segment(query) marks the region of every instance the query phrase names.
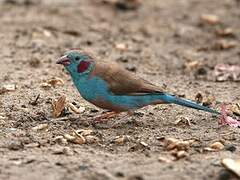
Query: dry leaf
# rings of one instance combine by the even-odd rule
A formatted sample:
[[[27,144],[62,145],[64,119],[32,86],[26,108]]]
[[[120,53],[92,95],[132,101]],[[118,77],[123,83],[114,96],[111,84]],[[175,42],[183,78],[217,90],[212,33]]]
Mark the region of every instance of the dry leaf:
[[[63,85],[64,83],[64,82],[61,78],[55,77],[54,78],[47,80],[47,83],[54,87],[58,85]]]
[[[231,106],[231,111],[235,114],[239,116],[240,116],[240,103],[238,103]]]
[[[65,83],[64,82],[61,78],[55,77],[53,78],[52,78],[48,80],[47,81],[40,84],[41,87],[47,89],[48,89],[52,87],[61,86]]]
[[[220,20],[218,16],[211,14],[204,14],[200,16],[202,17],[201,18],[202,22],[212,25],[216,25],[216,24],[220,23]]]
[[[187,60],[184,64],[184,71],[188,73],[196,71],[196,70],[201,68],[203,66],[202,62],[195,60]]]
[[[190,146],[195,140],[179,140],[175,138],[165,138],[163,141],[163,145],[168,151],[173,150],[175,149],[179,151],[180,150],[188,150]]]
[[[74,135],[76,138],[76,142],[79,142],[76,144],[82,144],[86,143],[86,141],[85,136],[84,138],[82,134],[80,134],[74,130],[73,129]]]
[[[84,144],[86,143],[86,139],[83,137],[76,137],[74,141],[71,142],[74,142],[76,144],[81,144],[79,145]]]
[[[226,50],[231,49],[237,46],[237,43],[235,41],[231,41],[221,40],[219,41],[218,41],[213,45],[213,49],[216,50]]]
[[[69,134],[65,134],[64,137],[66,140],[67,138],[67,141],[77,144],[81,144],[79,145],[84,144],[85,144],[86,141],[84,137],[79,135],[77,135],[75,134],[74,136]]]
[[[214,75],[216,79],[216,81],[220,81],[220,82],[229,80],[236,81],[240,81],[240,66],[238,65],[219,64],[217,64],[214,69]]]
[[[216,34],[219,36],[233,36],[234,34],[234,32],[232,28],[226,28],[224,29],[220,29],[216,30]]]
[[[224,160],[223,158],[221,162],[224,167],[229,170],[235,174],[240,178],[240,160],[236,160],[228,158],[225,158]]]
[[[92,135],[94,134],[97,133],[90,129],[80,129],[75,131],[74,130],[75,135],[79,136],[80,138],[84,138],[86,141],[86,143],[91,144],[95,143],[100,142],[100,139],[96,136]]]
[[[50,89],[52,86],[49,84],[45,82],[43,83],[41,83],[40,86],[41,87],[45,89]]]
[[[85,107],[82,106],[78,108],[79,107],[77,107],[71,103],[68,103],[68,108],[69,106],[70,110],[72,110],[74,113],[79,114],[83,113],[85,111]]]
[[[16,90],[16,85],[14,84],[5,84],[7,85],[0,86],[0,94],[6,93],[7,92],[11,92]]]
[[[53,100],[52,103],[53,113],[53,117],[56,118],[60,116],[65,107],[66,97],[67,96],[62,95],[64,96],[62,96],[56,100]]]
[[[48,128],[48,124],[40,124],[36,126],[31,129],[35,131],[43,130],[47,128]]]
[[[173,123],[176,125],[180,124],[181,122],[188,125],[189,126],[191,126],[191,120],[187,117],[180,117]]]
[[[122,145],[127,142],[129,142],[130,138],[130,136],[126,135],[122,135],[120,136],[116,136],[113,141],[114,143],[118,145]]]
[[[82,129],[74,131],[78,134],[79,134],[83,136],[93,135],[94,133],[94,131],[90,129]]]
[[[79,130],[73,130],[73,133],[71,134],[66,134],[65,133],[64,138],[68,140],[67,141],[77,144],[84,144],[86,143],[91,144],[95,143],[100,142],[100,139],[98,137],[93,135],[94,133],[94,131],[89,129],[81,129]]]

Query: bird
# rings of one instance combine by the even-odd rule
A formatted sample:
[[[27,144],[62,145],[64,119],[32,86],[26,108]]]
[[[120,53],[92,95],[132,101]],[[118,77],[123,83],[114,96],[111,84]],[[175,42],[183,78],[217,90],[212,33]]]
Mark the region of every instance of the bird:
[[[218,115],[220,115],[220,112],[187,99],[181,98],[164,91],[163,89],[140,77],[135,74],[130,72],[122,67],[116,62],[98,59],[86,52],[81,50],[70,50],[65,52],[63,56],[58,59],[56,63],[63,65],[70,75],[75,86],[83,98],[96,106],[109,111],[97,118],[96,121],[101,121],[101,119],[108,119],[122,112],[132,113],[136,110],[145,106],[160,104],[174,104],[207,112]]]

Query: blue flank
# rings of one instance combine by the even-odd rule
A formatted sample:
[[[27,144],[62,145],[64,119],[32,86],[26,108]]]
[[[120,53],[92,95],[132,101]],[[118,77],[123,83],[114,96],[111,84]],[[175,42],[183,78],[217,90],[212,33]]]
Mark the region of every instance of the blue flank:
[[[86,76],[76,76],[72,75],[72,78],[75,85],[80,93],[82,97],[88,101],[93,101],[99,98],[115,106],[123,107],[130,110],[132,109],[136,109],[147,105],[153,103],[154,101],[161,100],[166,102],[167,103],[172,103],[191,108],[208,112],[215,114],[221,114],[215,110],[209,108],[190,101],[179,98],[169,94],[163,93],[158,93],[142,95],[115,95],[108,91],[108,88],[106,82],[100,78],[95,76],[90,79],[89,80],[86,73]]]

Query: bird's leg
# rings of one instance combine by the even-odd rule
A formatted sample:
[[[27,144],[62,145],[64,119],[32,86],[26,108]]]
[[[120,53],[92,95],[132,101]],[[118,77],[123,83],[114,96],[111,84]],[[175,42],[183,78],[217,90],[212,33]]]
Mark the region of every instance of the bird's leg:
[[[100,115],[94,118],[94,121],[97,122],[104,122],[110,119],[111,118],[116,117],[119,113],[120,112],[109,111],[111,112],[107,112]]]

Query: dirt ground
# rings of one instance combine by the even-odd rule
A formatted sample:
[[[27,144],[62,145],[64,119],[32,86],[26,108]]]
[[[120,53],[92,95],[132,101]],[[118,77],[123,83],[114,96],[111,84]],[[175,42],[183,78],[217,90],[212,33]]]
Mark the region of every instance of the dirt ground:
[[[160,86],[165,86],[169,92],[194,100],[197,93],[213,95],[216,99],[213,107],[219,109],[219,103],[236,103],[240,101],[240,89],[239,82],[226,81],[217,83],[212,75],[214,66],[219,63],[240,64],[240,50],[239,46],[240,34],[240,2],[236,0],[153,0],[143,1],[141,5],[135,9],[126,9],[113,3],[105,2],[99,0],[19,1],[0,1],[0,38],[1,42],[0,57],[1,61],[0,70],[0,86],[9,84],[16,85],[16,90],[0,94],[0,152],[1,156],[0,165],[0,179],[37,179],[41,180],[52,179],[64,180],[73,179],[105,180],[112,179],[140,180],[169,179],[238,179],[221,166],[221,158],[239,158],[240,133],[239,128],[218,125],[218,117],[211,114],[173,105],[163,105],[149,106],[139,110],[132,116],[121,116],[111,119],[108,123],[92,125],[91,121],[93,117],[101,114],[103,110],[99,109],[83,100],[73,85],[68,74],[63,71],[63,67],[54,63],[68,49],[79,48],[84,49],[92,53],[99,59],[103,58],[118,62],[122,66],[142,77]],[[168,162],[160,162],[159,157],[170,159],[174,157],[163,145],[161,141],[162,137],[168,137],[195,141],[186,151],[188,156]],[[97,142],[83,144],[65,143],[55,138],[79,129],[91,129],[98,138]],[[66,109],[61,118],[53,119],[51,101],[65,94],[67,101],[86,109],[80,115],[73,113]],[[46,89],[42,87],[42,83],[56,77],[61,78],[65,84]],[[215,152],[205,152],[204,148],[217,141],[221,142],[226,146],[223,150]],[[200,18],[205,14],[214,14],[220,19],[215,22],[207,22]],[[127,140],[120,145],[115,142],[114,137],[125,135]],[[191,126],[185,123],[175,124],[174,122],[182,117],[191,120]],[[219,34],[215,34],[225,28],[233,28],[234,34]],[[44,130],[36,130],[32,128],[42,124],[48,124]],[[39,94],[38,102],[33,102]]]

